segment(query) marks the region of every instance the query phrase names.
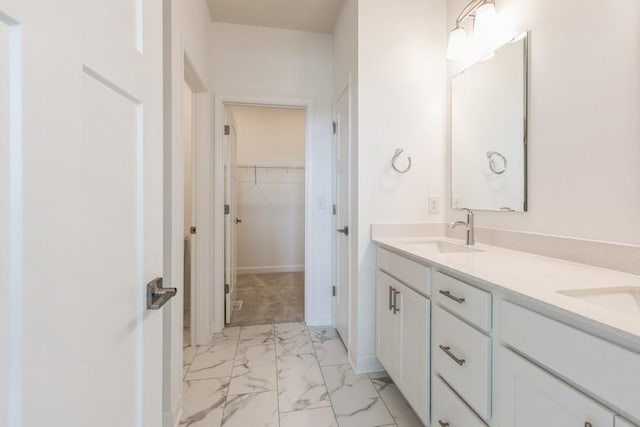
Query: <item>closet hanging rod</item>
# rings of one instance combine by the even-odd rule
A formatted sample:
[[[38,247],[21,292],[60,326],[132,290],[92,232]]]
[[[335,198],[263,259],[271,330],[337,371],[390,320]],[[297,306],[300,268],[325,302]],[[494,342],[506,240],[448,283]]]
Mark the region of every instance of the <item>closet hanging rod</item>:
[[[299,170],[303,170],[306,168],[303,166],[270,166],[262,165],[264,166],[258,165],[238,165],[235,167],[242,169],[284,169]]]

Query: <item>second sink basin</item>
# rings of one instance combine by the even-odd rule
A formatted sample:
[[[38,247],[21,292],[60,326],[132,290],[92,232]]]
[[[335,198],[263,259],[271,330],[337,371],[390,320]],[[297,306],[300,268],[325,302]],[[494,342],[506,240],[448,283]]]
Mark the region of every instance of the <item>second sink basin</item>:
[[[581,289],[557,291],[561,294],[593,304],[618,312],[635,316],[640,315],[640,287],[609,287],[611,288],[589,289]]]

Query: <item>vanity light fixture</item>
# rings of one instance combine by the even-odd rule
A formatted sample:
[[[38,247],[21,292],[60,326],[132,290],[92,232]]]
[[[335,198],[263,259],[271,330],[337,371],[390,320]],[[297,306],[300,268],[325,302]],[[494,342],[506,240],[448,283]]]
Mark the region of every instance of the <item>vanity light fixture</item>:
[[[471,0],[458,16],[456,20],[456,26],[450,34],[447,54],[447,58],[453,60],[461,59],[470,50],[471,41],[467,36],[463,23],[468,18],[474,18],[474,29],[473,34],[477,42],[482,43],[490,43],[493,35],[497,20],[494,0]]]

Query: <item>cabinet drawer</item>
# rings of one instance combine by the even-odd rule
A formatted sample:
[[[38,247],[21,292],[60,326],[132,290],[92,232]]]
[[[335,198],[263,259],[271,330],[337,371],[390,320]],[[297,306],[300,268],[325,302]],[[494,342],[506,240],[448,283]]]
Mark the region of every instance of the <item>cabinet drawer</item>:
[[[432,399],[433,407],[433,427],[439,427],[444,425],[451,427],[486,427],[484,423],[467,407],[443,381],[440,377],[435,376],[433,383]]]
[[[498,385],[498,420],[501,427],[528,427],[532,426],[559,427],[579,426],[608,427],[614,426],[614,414],[599,403],[589,398],[552,375],[509,350],[501,347],[499,360]]]
[[[479,415],[488,420],[491,414],[491,383],[490,379],[491,367],[491,339],[485,335],[446,311],[440,307],[436,307],[433,311],[433,368]]]
[[[430,278],[430,268],[384,249],[378,248],[377,264],[379,269],[401,281],[419,293],[425,296],[429,296],[431,291]]]
[[[637,378],[640,371],[640,354],[631,351],[511,303],[503,302],[501,306],[502,337],[504,342],[571,382],[628,413],[634,417],[640,419],[640,383]],[[544,333],[530,333],[533,331],[544,331]]]
[[[486,331],[491,331],[491,294],[452,277],[438,272],[434,273],[434,299],[441,305],[478,327]]]

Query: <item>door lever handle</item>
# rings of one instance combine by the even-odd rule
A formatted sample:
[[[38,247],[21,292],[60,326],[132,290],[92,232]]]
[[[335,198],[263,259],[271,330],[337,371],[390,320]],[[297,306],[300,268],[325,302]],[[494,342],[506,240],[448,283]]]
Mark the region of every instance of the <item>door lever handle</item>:
[[[242,220],[238,218],[235,218],[235,224],[243,223],[242,222]]]
[[[335,231],[339,231],[337,232],[344,234],[346,236],[350,235],[349,234],[349,227],[347,226],[344,227]]]
[[[157,310],[161,308],[164,304],[177,294],[177,288],[166,288],[162,287],[163,283],[163,278],[157,278],[147,284],[147,310]]]

